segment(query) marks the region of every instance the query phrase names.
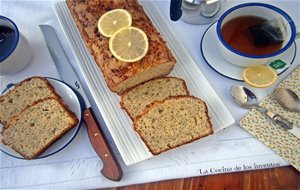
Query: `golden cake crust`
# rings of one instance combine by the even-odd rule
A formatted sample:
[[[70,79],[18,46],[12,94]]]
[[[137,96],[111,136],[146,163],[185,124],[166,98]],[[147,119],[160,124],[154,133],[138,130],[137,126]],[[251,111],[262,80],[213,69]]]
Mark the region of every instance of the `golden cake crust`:
[[[89,49],[97,64],[101,69],[107,84],[110,89],[111,90],[121,94],[126,90],[138,84],[126,84],[122,87],[117,87],[127,80],[153,67],[165,64],[169,64],[167,71],[162,72],[159,76],[156,72],[140,75],[147,75],[143,81],[136,80],[140,83],[150,79],[168,74],[171,70],[176,62],[171,52],[167,46],[166,43],[160,34],[155,28],[145,13],[143,9],[136,0],[87,0],[89,1],[81,0],[67,0],[67,5],[86,45]],[[117,60],[112,54],[109,49],[109,39],[98,32],[97,23],[101,15],[108,11],[118,8],[126,9],[132,16],[132,25],[141,29],[146,33],[149,41],[149,47],[147,55],[142,60],[132,63],[128,63]]]

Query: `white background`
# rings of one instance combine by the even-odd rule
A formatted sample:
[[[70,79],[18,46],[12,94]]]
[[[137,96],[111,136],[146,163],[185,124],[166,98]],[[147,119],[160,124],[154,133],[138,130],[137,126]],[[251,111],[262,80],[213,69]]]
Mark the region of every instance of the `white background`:
[[[196,176],[219,173],[237,171],[248,169],[256,169],[254,165],[264,165],[268,167],[283,166],[288,164],[271,150],[235,124],[228,128],[198,143],[191,144],[154,158],[131,166],[125,166],[113,143],[110,142],[124,170],[124,176],[120,182],[113,182],[106,179],[100,173],[102,163],[93,150],[87,137],[85,128],[83,125],[78,135],[70,145],[58,153],[45,159],[29,161],[14,159],[1,152],[0,183],[0,188],[35,188],[40,189],[51,188],[55,189],[60,188],[94,188],[118,186],[177,178]],[[54,26],[59,36],[61,42],[72,64],[80,76],[72,53],[59,25],[52,8],[55,1],[6,1],[0,0],[0,14],[10,18],[18,25],[20,31],[27,37],[34,52],[31,62],[24,70],[14,75],[0,77],[0,92],[4,90],[7,84],[17,82],[34,75],[54,77],[59,78],[58,73],[47,49],[38,24],[48,24]],[[231,80],[219,75],[208,66],[203,59],[199,49],[201,37],[208,25],[192,25],[179,21],[170,23],[193,57],[201,70],[205,75],[214,89],[228,107],[235,119],[239,121],[247,111],[237,106],[230,97],[229,88],[234,84],[246,85],[244,83]],[[296,25],[300,26],[300,18],[299,13],[300,1],[268,1],[268,3],[278,6],[287,12],[294,20]],[[299,63],[299,49],[298,47],[296,58],[290,69],[280,76],[277,84],[287,76]],[[268,89],[259,89],[251,88],[261,99],[275,88],[276,84]],[[158,5],[163,14],[168,18],[169,1],[159,1]],[[227,6],[238,3],[244,3],[241,1],[232,1]],[[100,116],[95,108],[98,118],[101,122]],[[299,39],[296,46],[299,47]],[[107,130],[105,134],[109,137]]]

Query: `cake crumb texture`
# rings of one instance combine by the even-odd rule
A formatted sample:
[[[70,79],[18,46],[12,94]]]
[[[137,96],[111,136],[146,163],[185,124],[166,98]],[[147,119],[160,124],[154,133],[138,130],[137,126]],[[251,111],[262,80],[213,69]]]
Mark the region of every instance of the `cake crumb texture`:
[[[22,81],[15,85],[15,87],[8,92],[2,96],[0,98],[0,121],[4,126],[8,123],[10,122],[11,118],[18,114],[27,107],[34,103],[36,101],[49,97],[57,97],[59,96],[55,93],[54,89],[46,79],[42,77],[38,77],[34,76],[26,79]]]
[[[78,124],[78,120],[75,114],[68,110],[66,106],[57,98],[50,97],[50,98],[43,99],[36,102],[32,105],[24,110],[19,114],[12,118],[11,122],[3,129],[2,134],[2,142],[13,149],[27,159],[31,159],[35,158],[45,151],[48,147],[72,128]]]
[[[138,116],[134,122],[134,128],[141,137],[153,155],[156,155],[168,150],[196,140],[209,135],[213,134],[212,126],[207,108],[206,103],[200,99],[192,96],[178,96],[168,98],[162,101],[158,101],[153,103]]]
[[[121,105],[126,111],[133,121],[147,106],[155,101],[160,101],[172,96],[184,95],[188,95],[189,93],[186,86],[185,81],[179,78],[173,77],[163,77],[159,78],[156,78],[141,84],[125,92],[121,97]]]

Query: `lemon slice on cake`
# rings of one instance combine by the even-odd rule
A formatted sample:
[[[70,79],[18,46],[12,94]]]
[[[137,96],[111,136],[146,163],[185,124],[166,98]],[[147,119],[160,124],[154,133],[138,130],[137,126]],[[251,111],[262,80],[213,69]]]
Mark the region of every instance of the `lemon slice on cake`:
[[[274,84],[277,80],[278,76],[275,70],[269,67],[265,66],[252,66],[254,67],[249,67],[244,69],[243,72],[243,78],[245,82],[251,86],[255,87],[262,88],[268,87]]]
[[[115,57],[119,60],[126,62],[135,62],[140,60],[147,54],[149,45],[147,36],[144,31],[136,27],[130,26],[122,28],[116,32],[112,35],[109,41],[109,48],[114,57]]]
[[[98,21],[98,29],[101,34],[107,37],[111,37],[115,32],[124,27],[131,26],[132,22],[132,18],[130,14],[127,10],[123,9],[114,9],[103,14]]]

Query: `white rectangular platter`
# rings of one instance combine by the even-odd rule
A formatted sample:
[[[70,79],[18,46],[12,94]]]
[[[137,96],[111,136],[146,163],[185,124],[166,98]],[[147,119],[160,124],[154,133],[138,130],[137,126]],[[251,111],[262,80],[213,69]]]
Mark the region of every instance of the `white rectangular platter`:
[[[61,26],[73,52],[81,73],[87,84],[89,90],[117,147],[126,165],[130,165],[153,157],[145,145],[136,132],[132,129],[132,121],[124,111],[120,108],[120,97],[116,94],[110,91],[107,86],[101,72],[83,41],[66,4],[63,0],[55,4],[54,9]],[[169,47],[175,56],[177,63],[170,75],[184,79],[191,94],[206,101],[212,121],[214,132],[216,132],[231,125],[235,122],[233,117],[213,89],[192,58],[186,50],[178,38],[173,32],[167,21],[162,15],[156,6],[155,1],[140,1],[147,15],[165,39]]]

